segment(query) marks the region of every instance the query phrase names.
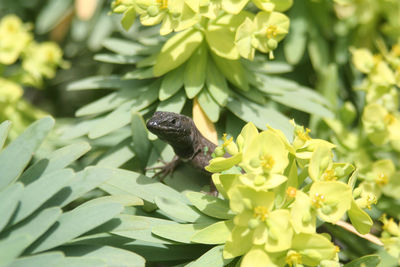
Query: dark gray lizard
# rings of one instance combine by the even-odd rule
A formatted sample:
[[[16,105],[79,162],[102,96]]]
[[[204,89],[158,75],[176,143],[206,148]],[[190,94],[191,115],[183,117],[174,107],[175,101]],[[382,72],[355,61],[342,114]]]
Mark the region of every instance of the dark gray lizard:
[[[174,169],[181,161],[189,163],[194,168],[206,174],[211,175],[211,174],[203,168],[207,166],[212,158],[212,154],[216,147],[216,145],[204,137],[199,131],[191,118],[183,115],[171,112],[166,112],[156,111],[146,125],[149,131],[158,136],[158,138],[171,145],[176,155],[174,159],[171,162],[160,168],[163,175],[171,173]],[[216,190],[214,185],[211,181],[211,193],[215,194]]]

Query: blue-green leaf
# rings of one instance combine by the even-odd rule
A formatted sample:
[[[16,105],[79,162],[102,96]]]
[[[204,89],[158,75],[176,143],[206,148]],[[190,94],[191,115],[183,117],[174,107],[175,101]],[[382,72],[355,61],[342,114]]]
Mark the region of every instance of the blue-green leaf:
[[[167,99],[171,97],[183,86],[184,72],[184,66],[186,65],[183,65],[173,70],[172,70],[163,76],[161,85],[159,91],[159,99],[162,101]]]
[[[23,190],[23,186],[21,183],[17,183],[8,186],[2,191],[0,191],[0,215],[1,213],[0,220],[0,232],[5,227],[11,216],[14,212],[16,208],[19,203],[20,196],[22,195]]]
[[[106,203],[95,203],[87,202],[73,210],[62,214],[57,222],[57,227],[52,228],[52,230],[44,234],[35,245],[29,250],[35,253],[56,247],[100,225],[113,218],[117,214],[123,210],[123,206],[117,203],[110,202]]]
[[[141,169],[145,170],[144,169],[147,165],[151,150],[151,145],[149,139],[147,138],[148,132],[144,121],[142,116],[137,112],[132,112],[132,119],[131,126],[132,132],[133,150],[137,159],[139,162]]]
[[[29,162],[33,154],[53,127],[55,121],[50,117],[47,117],[35,122],[31,125],[17,138],[0,153],[0,171],[1,175],[0,180],[0,190],[4,189],[9,183],[17,179]]]
[[[208,54],[204,43],[199,46],[199,47],[192,55],[188,61],[185,68],[184,77],[184,82],[185,90],[187,97],[191,99],[195,97],[201,90],[204,86],[205,78],[206,80]]]

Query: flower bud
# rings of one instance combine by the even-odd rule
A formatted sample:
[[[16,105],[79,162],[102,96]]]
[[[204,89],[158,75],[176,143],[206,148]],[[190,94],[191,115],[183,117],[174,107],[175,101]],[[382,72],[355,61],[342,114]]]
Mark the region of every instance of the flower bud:
[[[153,6],[150,6],[147,8],[147,12],[149,16],[154,17],[158,15],[160,11],[158,6],[155,5],[151,5]]]

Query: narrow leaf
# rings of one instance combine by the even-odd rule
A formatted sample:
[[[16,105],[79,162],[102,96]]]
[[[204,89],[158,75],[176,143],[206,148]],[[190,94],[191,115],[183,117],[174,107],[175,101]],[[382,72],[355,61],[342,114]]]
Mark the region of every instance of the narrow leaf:
[[[175,223],[172,221],[155,218],[150,217],[129,215],[125,214],[122,214],[117,217],[120,221],[116,228],[111,231],[111,233],[117,235],[133,239],[136,239],[148,242],[159,244],[175,244],[175,242],[156,236],[152,234],[152,228],[157,226],[170,225]]]
[[[53,127],[55,121],[50,117],[46,117],[33,123],[17,138],[0,153],[0,171],[1,175],[0,182],[0,190],[4,189],[12,181],[17,179],[29,162],[33,154]]]
[[[217,222],[203,229],[198,231],[191,237],[191,241],[196,243],[209,244],[224,244],[228,239],[231,235],[232,230],[234,226],[232,220],[230,221],[223,221]]]
[[[159,90],[159,99],[162,101],[167,99],[171,97],[183,86],[184,72],[184,65],[181,66],[169,72],[163,77],[160,89]]]
[[[23,186],[21,183],[17,183],[11,185],[7,187],[2,191],[0,193],[0,231],[5,227],[11,216],[14,212],[18,204],[23,191]]]
[[[154,67],[154,73],[156,76],[160,76],[175,68],[179,66],[186,61],[200,44],[204,38],[202,33],[198,30],[194,29],[189,29],[178,33],[169,39],[164,45],[157,59],[157,61]]]
[[[11,122],[9,121],[5,121],[0,124],[0,152],[7,138],[7,135],[11,125]]]
[[[32,237],[28,235],[22,235],[24,236],[18,235],[20,236],[16,236],[12,239],[2,240],[0,243],[0,266],[2,267],[6,267],[25,250],[27,244],[28,244],[33,241]]]
[[[216,246],[211,249],[205,253],[199,258],[195,261],[185,266],[188,267],[197,267],[210,266],[221,267],[225,266],[230,263],[233,259],[224,259],[222,254],[223,252],[224,246],[220,245],[222,246]]]
[[[207,66],[208,54],[206,49],[205,44],[201,44],[198,49],[194,52],[188,61],[185,68],[184,77],[184,82],[185,90],[187,97],[191,99],[195,97],[201,90],[203,88],[206,77],[207,70]]]
[[[168,186],[139,173],[134,172],[120,169],[113,169],[113,175],[107,182],[99,187],[112,195],[115,189],[120,195],[123,191],[126,194],[131,194],[149,202],[154,203],[155,197],[174,198],[184,203],[188,203],[187,199],[182,195],[178,192]]]
[[[57,193],[60,189],[64,187],[74,175],[73,171],[69,169],[62,169],[64,170],[57,171],[44,176],[25,187],[23,194],[20,200],[20,206],[16,215],[15,214],[14,223],[18,222],[30,215],[32,213],[44,203],[52,196]]]
[[[139,164],[142,170],[146,167],[150,155],[151,149],[151,145],[149,139],[147,138],[148,132],[144,121],[142,116],[137,112],[133,112],[132,115],[131,127],[132,133],[133,148],[135,155],[139,162]]]
[[[24,235],[32,237],[31,242],[25,243],[25,249],[35,240],[49,229],[56,221],[62,213],[61,209],[57,207],[53,208],[45,209],[35,214],[28,219],[30,220],[26,220],[14,227],[5,232],[10,234],[7,236],[6,240],[11,240]]]
[[[186,97],[182,89],[179,92],[175,94],[171,97],[166,100],[160,102],[157,108],[157,111],[166,111],[170,112],[181,113],[182,110],[184,105],[186,102]]]
[[[198,212],[191,207],[186,204],[175,199],[170,199],[159,197],[155,197],[155,203],[158,207],[160,209],[170,216],[184,222],[212,222],[211,218],[203,216]]]
[[[234,217],[234,215],[230,209],[228,201],[212,196],[201,193],[195,192],[187,192],[186,195],[192,204],[198,209],[202,212],[212,217],[223,219],[230,219]]]
[[[220,113],[220,107],[212,97],[207,90],[202,90],[196,99],[204,112],[205,112],[208,118],[213,122],[214,122],[218,121]]]
[[[33,165],[26,170],[20,177],[19,181],[26,185],[34,181],[40,177],[55,171],[61,170],[69,165],[82,156],[90,150],[90,145],[85,142],[80,142],[78,143],[72,144],[65,147],[59,149],[51,153],[47,157],[42,158]]]
[[[225,106],[227,102],[229,95],[229,89],[226,81],[225,78],[217,68],[212,60],[208,60],[207,79],[207,86],[208,90],[213,97],[220,106]]]
[[[43,235],[35,245],[29,250],[34,253],[42,251],[61,245],[74,238],[100,225],[113,218],[117,214],[123,210],[123,206],[117,203],[102,203],[92,204],[88,202],[70,211],[65,213],[60,216],[57,227],[53,227],[52,230]]]
[[[58,252],[52,252],[44,253],[36,255],[19,258],[13,261],[9,266],[12,267],[27,267],[25,266],[33,267],[54,266],[59,266],[58,264],[64,257],[63,253],[56,251]]]
[[[240,60],[229,60],[218,56],[212,53],[211,53],[215,62],[219,69],[227,79],[229,82],[236,86],[240,89],[246,91],[249,89],[249,83],[247,78],[244,69]]]
[[[191,243],[191,237],[198,231],[208,226],[210,224],[183,224],[175,223],[173,224],[156,226],[152,228],[152,233],[153,233],[164,238],[165,238],[182,243],[186,243],[187,244]]]

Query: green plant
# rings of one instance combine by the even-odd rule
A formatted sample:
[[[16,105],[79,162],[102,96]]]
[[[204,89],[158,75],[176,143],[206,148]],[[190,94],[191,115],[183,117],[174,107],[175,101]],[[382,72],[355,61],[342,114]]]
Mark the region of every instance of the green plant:
[[[85,233],[115,218],[123,209],[123,205],[141,205],[142,201],[138,198],[128,197],[101,197],[92,199],[80,205],[78,200],[87,193],[101,184],[112,176],[112,170],[98,167],[88,167],[83,170],[76,172],[67,167],[87,152],[90,148],[87,143],[77,143],[59,149],[46,155],[31,160],[33,154],[38,152],[39,147],[54,125],[54,120],[48,116],[34,123],[23,133],[0,152],[0,210],[2,215],[0,219],[0,266],[69,266],[73,265],[94,266],[144,266],[144,258],[132,252],[116,248],[109,245],[93,244],[92,246],[70,247],[69,243],[80,236],[85,236]],[[0,125],[0,142],[2,147],[6,139],[10,124],[7,120]]]
[[[33,35],[31,31],[32,26],[27,23],[23,23],[16,15],[7,15],[1,19],[0,24],[0,85],[3,90],[1,90],[0,108],[1,112],[0,120],[10,120],[14,123],[14,127],[10,133],[10,137],[14,138],[26,127],[32,122],[37,119],[44,116],[45,113],[38,109],[22,98],[24,91],[22,86],[33,86],[39,89],[43,84],[43,78],[54,78],[56,68],[60,66],[66,67],[67,63],[62,58],[62,51],[55,43],[49,42],[38,43],[33,40]]]

